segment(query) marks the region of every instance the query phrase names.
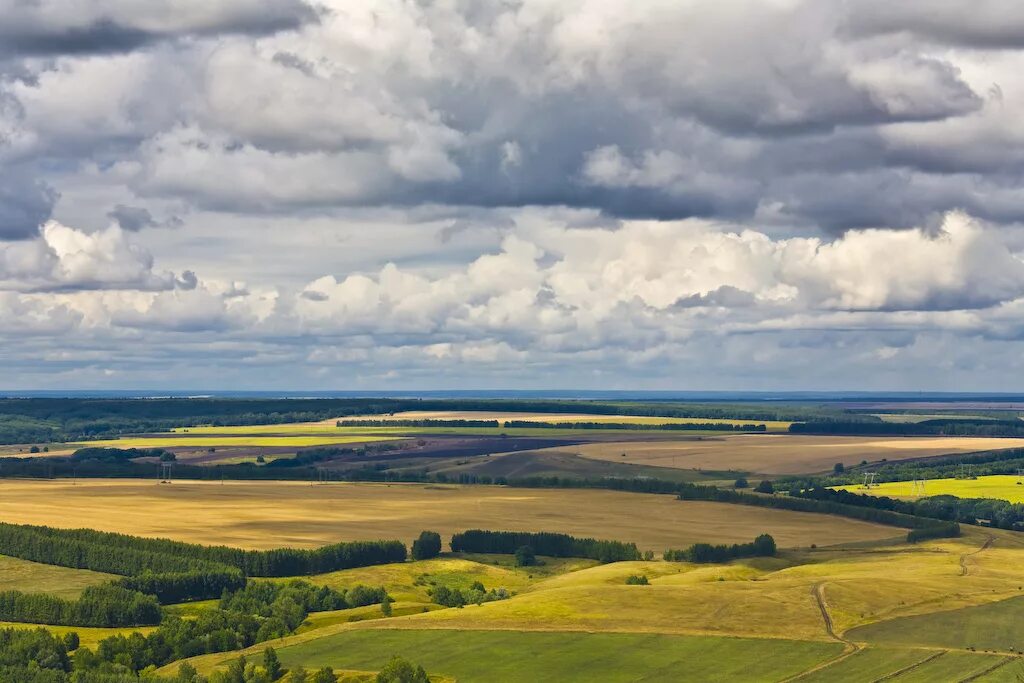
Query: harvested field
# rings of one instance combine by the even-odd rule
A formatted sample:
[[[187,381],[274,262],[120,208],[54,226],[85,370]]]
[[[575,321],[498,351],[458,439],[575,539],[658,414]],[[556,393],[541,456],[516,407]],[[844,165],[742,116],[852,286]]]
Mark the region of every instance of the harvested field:
[[[1024,439],[972,437],[895,437],[821,436],[757,434],[733,434],[688,440],[654,441],[628,441],[593,443],[577,446],[572,452],[590,458],[624,463],[685,469],[736,470],[767,474],[798,474],[830,471],[836,462],[849,466],[863,461],[902,460],[947,454],[1023,447]]]
[[[833,516],[697,501],[679,501],[671,496],[596,490],[521,489],[485,486],[336,483],[318,486],[300,482],[204,482],[183,480],[161,485],[149,480],[79,480],[77,484],[64,480],[3,480],[0,484],[0,517],[8,522],[91,528],[149,536],[163,536],[194,542],[254,548],[289,546],[310,547],[337,541],[394,538],[410,541],[424,529],[436,530],[444,536],[470,528],[548,531],[636,542],[642,549],[662,550],[698,542],[747,542],[762,532],[771,533],[781,546],[826,545],[899,536],[900,530]]]

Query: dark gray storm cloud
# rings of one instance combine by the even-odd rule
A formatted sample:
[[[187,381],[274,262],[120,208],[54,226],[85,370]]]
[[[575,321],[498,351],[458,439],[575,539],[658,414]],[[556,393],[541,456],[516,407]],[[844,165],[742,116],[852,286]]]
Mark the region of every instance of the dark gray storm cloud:
[[[885,0],[860,0],[849,4],[850,14],[844,28],[853,34],[861,36],[883,34],[909,33],[921,38],[948,45],[981,48],[1010,49],[1024,48],[1024,18],[1020,13],[1020,4],[1014,0],[972,0],[966,3],[959,0],[905,0],[901,2],[889,2]]]
[[[0,240],[15,240],[28,239],[38,235],[40,225],[49,219],[58,196],[57,192],[43,181],[31,178],[24,168],[0,168]]]
[[[239,34],[258,36],[295,28],[317,19],[317,11],[303,0],[272,0],[266,3],[247,0],[227,0],[204,9],[200,5],[180,6],[160,0],[140,5],[119,0],[90,0],[71,6],[49,0],[1,0],[0,5],[0,58],[73,56],[78,55],[124,53],[158,42],[179,38]]]

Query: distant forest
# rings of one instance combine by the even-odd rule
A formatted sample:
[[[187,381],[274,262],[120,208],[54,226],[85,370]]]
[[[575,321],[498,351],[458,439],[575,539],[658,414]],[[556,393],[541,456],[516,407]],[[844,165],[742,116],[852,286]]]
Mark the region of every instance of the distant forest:
[[[517,411],[540,413],[570,412],[579,414],[732,419],[756,421],[779,420],[834,420],[879,422],[874,416],[849,414],[835,409],[808,405],[784,405],[774,406],[734,404],[598,402],[571,400],[414,399],[360,398],[328,399],[219,399],[191,398],[145,399],[92,399],[0,398],[0,444],[61,442],[113,437],[122,434],[166,431],[174,427],[270,424],[323,420],[337,417],[384,414],[406,411],[444,410]]]

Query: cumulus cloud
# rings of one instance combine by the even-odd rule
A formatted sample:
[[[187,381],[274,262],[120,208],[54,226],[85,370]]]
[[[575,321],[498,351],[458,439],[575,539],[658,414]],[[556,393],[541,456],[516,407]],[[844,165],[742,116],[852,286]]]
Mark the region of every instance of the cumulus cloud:
[[[389,0],[374,3],[229,0],[222,2],[0,1],[0,320],[30,319],[44,351],[90,382],[114,373],[160,384],[155,368],[187,355],[217,366],[310,367],[319,382],[343,365],[351,382],[423,382],[452,368],[486,367],[497,382],[608,381],[615,375],[657,383],[657,363],[719,368],[754,382],[740,370],[751,362],[792,369],[805,357],[827,360],[856,380],[871,363],[911,363],[914,353],[984,372],[957,344],[1006,360],[1001,344],[1020,337],[1021,286],[1024,54],[1018,29],[1024,15],[1010,0],[889,2],[828,0],[708,2],[605,0],[417,3]],[[98,349],[118,351],[118,366],[100,365]]]
[[[33,241],[0,243],[0,289],[27,291],[90,289],[157,290],[174,287],[174,275],[154,270],[152,257],[147,251],[128,241],[120,227],[115,226],[90,234],[50,220],[41,227],[39,237]]]

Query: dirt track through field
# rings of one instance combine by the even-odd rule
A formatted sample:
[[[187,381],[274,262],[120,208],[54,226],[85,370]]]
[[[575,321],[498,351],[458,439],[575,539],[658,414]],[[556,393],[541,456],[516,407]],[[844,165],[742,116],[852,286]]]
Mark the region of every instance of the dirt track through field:
[[[989,535],[981,547],[976,550],[962,554],[959,559],[960,571],[960,576],[967,576],[969,573],[969,568],[967,562],[968,558],[978,554],[991,547],[995,540],[994,536]]]

